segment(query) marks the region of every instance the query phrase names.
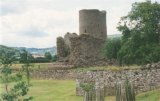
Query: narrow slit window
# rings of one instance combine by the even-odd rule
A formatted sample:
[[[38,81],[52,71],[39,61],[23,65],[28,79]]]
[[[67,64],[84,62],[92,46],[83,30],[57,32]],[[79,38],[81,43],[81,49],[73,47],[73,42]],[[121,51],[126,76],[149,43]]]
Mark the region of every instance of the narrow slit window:
[[[87,33],[86,28],[84,32],[86,33],[86,31]]]

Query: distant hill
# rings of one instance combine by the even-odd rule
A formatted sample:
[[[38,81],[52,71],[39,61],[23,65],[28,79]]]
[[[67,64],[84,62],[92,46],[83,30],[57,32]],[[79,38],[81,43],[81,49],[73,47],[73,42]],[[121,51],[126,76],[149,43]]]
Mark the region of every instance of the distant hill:
[[[33,54],[38,54],[43,55],[46,53],[44,52],[49,52],[53,55],[57,54],[56,53],[56,47],[46,48],[33,48],[19,47],[10,47],[2,45],[0,45],[0,53],[2,53],[2,51],[9,51],[15,53],[17,56],[19,54],[21,50],[25,49],[26,50],[30,53]]]
[[[18,56],[20,52],[19,50],[9,47],[2,45],[0,45],[0,53],[4,52],[2,51],[9,52],[13,55],[17,55]]]
[[[53,55],[57,54],[56,53],[56,47],[44,48],[33,48],[19,47],[13,47],[14,49],[21,50],[25,49],[26,50],[30,53],[33,54],[37,54],[44,55],[46,53],[44,52],[49,52]]]
[[[16,49],[2,45],[0,45],[0,51],[18,51]]]

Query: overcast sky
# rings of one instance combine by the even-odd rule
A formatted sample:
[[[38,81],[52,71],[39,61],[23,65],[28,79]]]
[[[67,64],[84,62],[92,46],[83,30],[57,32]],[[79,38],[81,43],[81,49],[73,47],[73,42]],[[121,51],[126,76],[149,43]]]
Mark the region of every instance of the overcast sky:
[[[78,24],[79,26],[78,19],[78,13],[80,9],[93,9],[106,10],[107,12],[107,25],[108,35],[115,34],[120,34],[120,32],[118,32],[116,28],[117,24],[121,17],[127,14],[131,9],[131,7],[132,3],[137,2],[146,1],[144,0],[0,0],[0,44],[7,45],[7,46],[26,47],[35,47],[40,48],[51,47],[56,45],[56,39],[58,36],[62,36],[67,32],[74,32],[79,33]],[[153,2],[156,1],[160,1],[160,0],[152,0]]]

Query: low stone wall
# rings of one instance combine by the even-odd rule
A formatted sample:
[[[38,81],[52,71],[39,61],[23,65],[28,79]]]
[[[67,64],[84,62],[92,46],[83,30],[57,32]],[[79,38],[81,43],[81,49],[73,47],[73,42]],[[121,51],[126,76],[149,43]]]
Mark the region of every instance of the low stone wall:
[[[134,84],[136,93],[138,93],[151,90],[156,88],[160,87],[160,69],[157,69],[153,68],[155,69],[151,69],[135,70],[131,70],[113,71],[95,71],[84,73],[79,73],[77,76],[77,81],[76,79],[77,84],[76,93],[78,95],[83,95],[83,92],[81,88],[80,89],[80,84],[82,83],[86,83],[95,84],[95,86],[98,86],[104,88],[106,95],[114,95],[115,88],[114,90],[114,88],[116,83],[123,82],[126,80],[126,76],[129,80],[129,81],[133,83]]]
[[[135,85],[135,89],[136,93],[147,91],[160,87],[160,69],[156,68],[152,69],[147,69],[139,70],[141,69],[135,70],[131,70],[113,71],[110,70],[106,71],[94,71],[82,72],[78,72],[71,70],[54,70],[36,71],[32,71],[31,74],[32,78],[41,79],[69,79],[76,80],[77,85],[76,90],[76,95],[83,95],[83,92],[79,85],[82,83],[90,83],[95,84],[95,85],[104,87],[106,92],[106,95],[113,95],[114,93],[114,87],[117,82],[123,82],[128,76],[129,81],[133,83]]]
[[[75,80],[76,78],[77,73],[71,70],[54,70],[48,69],[50,70],[45,70],[41,71],[41,70],[36,71],[32,71],[31,73],[31,77],[35,79],[70,79]]]

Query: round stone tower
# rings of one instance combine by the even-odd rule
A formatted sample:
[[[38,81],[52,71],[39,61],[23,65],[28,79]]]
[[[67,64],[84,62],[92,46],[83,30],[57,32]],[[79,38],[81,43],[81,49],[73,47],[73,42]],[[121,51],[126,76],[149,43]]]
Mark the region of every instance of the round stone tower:
[[[100,11],[96,9],[83,9],[79,11],[79,33],[82,34],[88,34],[94,37],[100,39],[104,39],[105,41],[107,37],[106,22],[106,11]]]

